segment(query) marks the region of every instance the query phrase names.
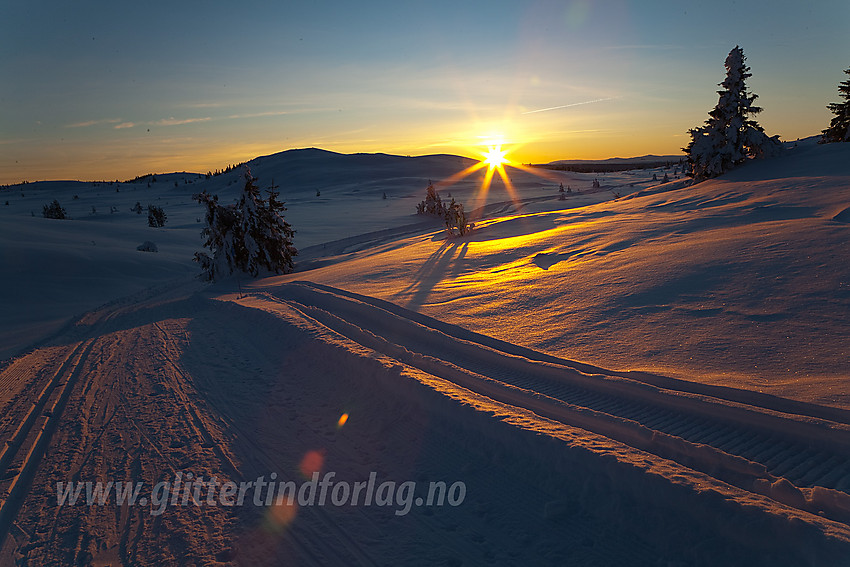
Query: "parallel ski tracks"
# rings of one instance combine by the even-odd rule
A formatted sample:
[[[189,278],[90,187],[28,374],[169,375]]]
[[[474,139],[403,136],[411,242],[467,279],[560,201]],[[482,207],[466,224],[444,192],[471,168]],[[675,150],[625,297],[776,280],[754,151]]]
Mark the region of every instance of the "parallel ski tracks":
[[[84,362],[91,351],[96,339],[91,338],[75,344],[49,381],[40,391],[0,451],[0,477],[3,481],[4,488],[0,494],[0,546],[4,540],[22,502],[28,491],[41,459],[50,443],[51,438],[57,427],[68,400],[76,383],[80,379]]]
[[[272,294],[259,293],[264,299],[285,304],[334,331],[369,348],[501,402],[523,407],[540,415],[604,435],[644,451],[649,451],[749,491],[761,485],[761,493],[771,495],[763,486],[784,478],[797,489],[825,488],[850,494],[850,423],[821,417],[827,411],[815,406],[810,414],[795,414],[724,398],[664,388],[620,377],[583,374],[568,366],[533,360],[495,349],[484,341],[475,342],[474,334],[464,331],[452,337],[450,325],[428,325],[428,318],[393,306],[384,310],[376,300],[306,282],[300,282],[281,287]],[[846,522],[843,503],[837,513]]]

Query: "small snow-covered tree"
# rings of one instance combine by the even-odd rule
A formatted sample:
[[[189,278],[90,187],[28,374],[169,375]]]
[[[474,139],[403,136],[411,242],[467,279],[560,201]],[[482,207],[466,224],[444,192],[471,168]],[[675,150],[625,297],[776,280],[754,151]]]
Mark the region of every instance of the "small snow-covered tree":
[[[161,207],[152,204],[148,206],[148,226],[151,227],[157,227],[155,228],[163,227],[167,219],[167,216],[162,207]]]
[[[67,215],[66,211],[60,204],[55,198],[49,205],[43,205],[43,218],[60,219],[66,219]]]
[[[841,98],[846,99],[842,103],[831,103],[826,107],[835,115],[832,119],[828,128],[824,130],[820,143],[846,142],[850,142],[850,78],[840,83],[838,88]],[[850,75],[850,67],[843,72]]]
[[[464,211],[464,207],[461,203],[457,203],[453,197],[450,203],[445,209],[444,216],[446,226],[450,236],[463,236],[473,229],[474,226],[468,220]]]
[[[750,116],[760,113],[763,109],[753,104],[759,96],[749,92],[745,80],[752,76],[742,49],[737,46],[729,52],[725,62],[727,75],[718,92],[719,100],[703,126],[688,130],[692,141],[683,149],[687,156],[691,174],[698,180],[714,177],[721,174],[751,158],[759,158],[775,154],[781,147],[778,137],[768,137],[761,126]]]
[[[206,238],[203,246],[210,249],[211,255],[204,252],[196,252],[193,259],[200,264],[204,278],[208,280],[215,280],[232,273],[235,267],[237,254],[235,233],[237,224],[237,215],[235,205],[221,205],[217,196],[203,192],[193,197],[206,208],[205,226],[200,233]]]
[[[250,170],[245,166],[242,175],[244,186],[238,202],[230,205],[220,205],[217,195],[211,196],[205,192],[194,196],[206,209],[206,225],[201,233],[206,239],[204,246],[212,253],[201,252],[195,253],[195,261],[199,262],[206,280],[215,280],[239,270],[257,276],[262,268],[277,273],[288,273],[294,269],[293,257],[298,254],[291,241],[295,232],[284,219],[282,214],[286,209],[283,202],[278,199],[277,187],[273,186],[267,190],[268,198],[263,199]]]
[[[417,205],[417,214],[425,214],[439,216],[445,216],[446,209],[438,193],[429,179],[429,184],[426,189],[426,198]]]

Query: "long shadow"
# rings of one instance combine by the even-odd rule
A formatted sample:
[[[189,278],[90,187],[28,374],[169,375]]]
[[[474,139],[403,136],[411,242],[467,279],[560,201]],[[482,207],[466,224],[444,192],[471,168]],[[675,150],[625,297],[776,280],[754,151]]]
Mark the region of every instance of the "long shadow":
[[[134,328],[171,318],[190,318],[206,299],[204,292],[205,286],[196,280],[188,279],[171,282],[151,287],[132,294],[115,299],[91,310],[67,318],[65,323],[53,332],[45,335],[15,352],[0,363],[0,369],[4,368],[15,359],[44,347],[69,345],[90,338],[103,336],[110,333]]]
[[[436,251],[432,253],[419,269],[412,279],[412,283],[404,289],[402,293],[407,293],[413,290],[413,295],[405,302],[405,307],[416,309],[424,304],[436,285],[446,273],[458,274],[468,246],[467,242],[460,243],[455,241],[446,240]]]

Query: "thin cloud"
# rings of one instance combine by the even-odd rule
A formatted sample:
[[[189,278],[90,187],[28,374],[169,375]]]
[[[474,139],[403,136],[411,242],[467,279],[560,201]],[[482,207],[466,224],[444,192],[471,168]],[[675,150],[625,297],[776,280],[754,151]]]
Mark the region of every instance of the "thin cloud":
[[[652,50],[678,50],[693,46],[687,46],[676,44],[623,44],[621,45],[609,45],[603,46],[604,49],[615,50],[637,50],[641,49]]]
[[[182,107],[193,108],[217,108],[225,106],[225,103],[219,102],[193,102],[191,103],[183,104]]]
[[[121,119],[100,119],[98,120],[92,120],[75,123],[66,125],[67,128],[79,128],[88,127],[101,124],[115,124],[121,122]]]
[[[593,100],[586,101],[551,107],[527,111],[520,113],[524,115],[538,113],[567,108],[584,105],[596,103],[606,101],[613,100],[618,97],[607,97]]]
[[[206,122],[212,119],[209,117],[182,119],[177,119],[171,116],[170,118],[162,119],[156,121],[140,122],[132,122],[128,121],[119,123],[114,126],[115,129],[123,129],[132,128],[138,126],[173,126],[199,122]]]
[[[158,126],[166,126],[181,125],[200,122],[206,122],[212,119],[209,117],[196,118],[180,119],[176,119],[173,117],[169,117],[171,118],[163,119],[147,124]]]
[[[250,113],[244,113],[234,114],[222,117],[224,119],[244,119],[260,117],[265,117],[289,115],[298,115],[322,112],[326,112],[338,110],[338,107],[317,107],[315,108],[303,108],[287,110],[271,111],[266,111]]]
[[[241,114],[237,114],[231,115],[224,117],[227,119],[240,119],[262,117],[274,116],[278,116],[292,114],[292,111],[267,111],[265,112],[249,113]]]
[[[78,128],[89,127],[101,124],[112,124],[114,129],[124,129],[133,128],[137,126],[156,126],[165,127],[207,122],[218,120],[245,119],[250,118],[278,116],[292,114],[301,112],[288,110],[286,111],[269,111],[252,113],[236,114],[220,117],[177,118],[173,117],[165,118],[154,121],[135,122],[118,119],[105,119],[85,121],[66,125],[69,128]]]

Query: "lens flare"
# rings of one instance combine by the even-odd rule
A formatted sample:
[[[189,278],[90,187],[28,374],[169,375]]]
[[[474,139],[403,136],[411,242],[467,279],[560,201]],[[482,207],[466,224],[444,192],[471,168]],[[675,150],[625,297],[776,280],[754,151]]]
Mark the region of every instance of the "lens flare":
[[[307,452],[302,459],[299,465],[299,470],[304,478],[311,478],[312,474],[321,470],[324,463],[324,450],[313,450]]]
[[[273,531],[281,531],[290,525],[294,520],[297,514],[298,509],[296,501],[290,502],[286,499],[282,499],[281,502],[275,502],[270,506],[266,512],[266,526]]]

